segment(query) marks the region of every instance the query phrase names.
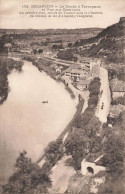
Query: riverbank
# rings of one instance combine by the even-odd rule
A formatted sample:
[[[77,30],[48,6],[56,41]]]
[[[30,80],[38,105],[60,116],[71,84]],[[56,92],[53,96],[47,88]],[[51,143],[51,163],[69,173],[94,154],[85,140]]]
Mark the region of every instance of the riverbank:
[[[53,61],[51,61],[48,59],[42,59],[44,58],[40,59],[35,58],[37,57],[31,56],[26,56],[24,57],[23,58],[23,59],[28,61],[32,62],[33,65],[37,67],[40,72],[45,71],[43,72],[48,73],[46,74],[50,76],[50,77],[58,82],[60,82],[64,83],[65,87],[65,88],[71,96],[71,98],[75,98],[75,96],[73,92],[63,80],[62,81],[61,75],[54,71],[53,67],[50,66],[53,64]]]
[[[22,61],[17,61],[11,58],[4,57],[0,57],[0,104],[2,104],[7,98],[9,91],[8,75],[9,74],[10,74],[13,69],[15,69],[19,71],[19,73],[22,69],[23,63]]]

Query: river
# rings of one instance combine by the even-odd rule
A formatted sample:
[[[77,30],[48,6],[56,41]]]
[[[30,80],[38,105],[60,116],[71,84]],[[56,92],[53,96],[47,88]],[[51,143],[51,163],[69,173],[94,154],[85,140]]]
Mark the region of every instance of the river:
[[[36,161],[43,152],[45,148],[49,142],[55,140],[63,130],[72,118],[76,110],[76,101],[72,100],[69,93],[65,89],[63,83],[59,83],[49,77],[46,73],[38,71],[38,69],[30,62],[24,61],[23,71],[20,73],[14,70],[8,77],[10,89],[7,100],[0,107],[0,168],[0,182],[4,182],[14,171],[14,166],[16,159],[21,151],[25,150],[28,152],[28,156],[32,158],[33,161]],[[45,104],[41,102],[46,100],[49,102]]]

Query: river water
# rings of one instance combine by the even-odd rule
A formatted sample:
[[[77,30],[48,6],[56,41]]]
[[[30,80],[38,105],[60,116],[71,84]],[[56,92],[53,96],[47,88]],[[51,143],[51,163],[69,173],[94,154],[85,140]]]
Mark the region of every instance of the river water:
[[[76,110],[76,101],[72,100],[69,94],[65,89],[63,83],[58,83],[43,72],[39,72],[37,68],[33,66],[31,62],[24,61],[23,71],[20,73],[14,70],[8,77],[9,81],[9,85],[11,89],[9,93],[6,101],[0,107],[0,182],[6,181],[6,178],[11,175],[14,169],[14,166],[16,159],[21,151],[26,150],[33,161],[36,161],[43,152],[44,149],[50,141],[55,140],[65,127],[72,118]],[[42,101],[47,101],[49,102],[43,105]]]

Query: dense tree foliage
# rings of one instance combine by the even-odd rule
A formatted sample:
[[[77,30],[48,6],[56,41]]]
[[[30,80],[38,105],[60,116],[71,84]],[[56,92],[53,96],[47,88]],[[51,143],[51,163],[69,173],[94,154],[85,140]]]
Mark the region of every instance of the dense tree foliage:
[[[72,130],[68,136],[65,142],[66,154],[68,155],[72,155],[72,161],[71,163],[75,170],[79,170],[81,167],[81,163],[84,157],[85,158],[88,153],[96,153],[100,151],[101,150],[100,137],[98,137],[98,135],[100,131],[101,124],[99,120],[95,115],[95,107],[97,106],[98,100],[98,96],[100,92],[100,79],[97,77],[93,79],[89,86],[90,95],[89,96],[88,107],[80,116],[76,118],[72,125]],[[95,98],[96,100],[96,102],[92,99]]]
[[[113,194],[124,193],[125,189],[124,187],[125,177],[124,161],[125,157],[125,145],[124,141],[125,137],[125,119],[124,121],[125,116],[125,112],[122,112],[116,120],[114,127],[105,127],[103,131],[102,148],[103,154],[104,154],[101,160],[100,161],[101,164],[107,167],[106,178],[106,180],[104,184],[100,186],[98,193],[100,194],[104,194],[107,193],[107,194],[111,193]]]
[[[48,188],[51,187],[51,182],[50,178],[46,175],[38,165],[32,162],[30,158],[26,157],[26,153],[25,151],[19,154],[21,155],[17,158],[16,164],[15,166],[17,170],[16,171],[10,178],[7,184],[3,186],[3,192],[5,193],[14,194],[23,193],[28,194],[41,193],[48,193]]]
[[[10,58],[6,58],[0,57],[0,103],[2,103],[7,97],[9,88],[8,83],[7,75],[14,69],[17,69],[19,71],[23,70],[22,69],[23,62],[19,61],[16,61]]]
[[[63,60],[76,61],[78,60],[77,57],[74,56],[74,50],[70,49],[66,49],[68,50],[59,51],[57,54],[58,58],[62,59]]]
[[[55,165],[57,161],[61,159],[63,155],[63,149],[62,140],[58,140],[60,141],[50,142],[49,144],[45,150],[46,155],[46,159],[48,162],[49,160],[52,165],[53,163],[53,167]]]

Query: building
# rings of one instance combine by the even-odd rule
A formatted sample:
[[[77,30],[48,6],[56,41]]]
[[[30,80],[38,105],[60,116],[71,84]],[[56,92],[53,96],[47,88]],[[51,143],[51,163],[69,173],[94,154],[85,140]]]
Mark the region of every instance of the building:
[[[9,53],[10,52],[12,47],[12,44],[10,43],[5,43],[4,45],[4,49],[5,47]]]
[[[81,65],[80,63],[81,69],[82,69],[86,71],[90,71],[91,69],[91,60],[90,59],[87,59],[80,61]]]
[[[54,68],[57,73],[62,73],[63,67],[61,66],[55,66]]]
[[[119,116],[119,114],[125,110],[125,106],[120,104],[116,105],[114,105],[110,107],[110,111],[109,116],[111,118],[115,118]]]
[[[84,159],[81,163],[81,171],[82,175],[91,175],[94,174],[92,175],[99,173],[101,171],[105,171],[106,169],[106,167],[102,166],[96,164],[96,162],[98,162],[102,156],[101,156],[94,161],[95,162],[89,162],[85,160],[87,159]]]
[[[89,85],[92,79],[83,79],[79,78],[81,79],[77,82],[77,88],[80,90],[88,90]]]
[[[73,68],[69,67],[69,68],[65,70],[65,76],[67,76],[74,80],[75,81],[80,81],[78,80],[82,77],[87,77],[88,73],[87,75],[87,72],[80,68]]]
[[[23,53],[32,54],[32,50],[28,48],[27,49],[25,48],[26,49],[21,49],[20,52]]]
[[[92,61],[91,62],[90,66],[91,76],[95,77],[99,77],[100,72],[101,60],[97,59],[96,59]]]
[[[118,98],[116,97],[124,96],[125,94],[125,82],[117,79],[118,78],[116,78],[112,80],[111,85],[113,99]]]

